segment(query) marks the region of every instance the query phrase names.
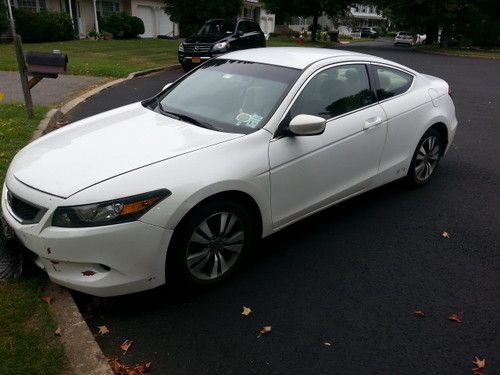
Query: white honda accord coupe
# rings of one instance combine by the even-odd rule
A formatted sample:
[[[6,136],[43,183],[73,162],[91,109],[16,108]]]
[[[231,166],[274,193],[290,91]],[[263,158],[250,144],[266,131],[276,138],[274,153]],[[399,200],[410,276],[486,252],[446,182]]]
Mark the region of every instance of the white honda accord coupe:
[[[51,133],[32,143],[19,152],[10,165],[1,197],[3,220],[35,258],[35,262],[46,271],[53,282],[87,293],[100,296],[120,295],[153,288],[171,281],[196,286],[214,285],[233,273],[260,239],[320,210],[399,178],[405,178],[414,185],[424,185],[430,180],[455,135],[457,121],[449,87],[445,81],[377,57],[340,50],[300,48],[263,48],[229,53],[213,59],[168,85],[155,97],[88,118]]]

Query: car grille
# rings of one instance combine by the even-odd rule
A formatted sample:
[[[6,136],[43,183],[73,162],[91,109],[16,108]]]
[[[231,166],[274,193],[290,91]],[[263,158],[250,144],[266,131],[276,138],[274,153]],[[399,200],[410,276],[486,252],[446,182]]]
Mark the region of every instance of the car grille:
[[[214,44],[208,43],[184,43],[183,46],[184,48],[184,52],[209,52]]]
[[[45,209],[40,208],[33,205],[25,201],[20,199],[14,195],[7,191],[7,197],[8,203],[12,211],[16,217],[21,223],[26,224],[30,224],[38,222],[45,211]]]

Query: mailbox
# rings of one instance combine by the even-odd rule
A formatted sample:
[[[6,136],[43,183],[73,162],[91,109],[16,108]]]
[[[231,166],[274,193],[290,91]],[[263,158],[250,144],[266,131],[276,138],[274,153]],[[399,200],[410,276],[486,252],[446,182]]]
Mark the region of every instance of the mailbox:
[[[26,56],[26,60],[28,67],[28,72],[31,76],[38,77],[42,77],[57,78],[58,74],[62,74],[66,73],[67,69],[68,58],[66,54],[58,53],[29,51]]]

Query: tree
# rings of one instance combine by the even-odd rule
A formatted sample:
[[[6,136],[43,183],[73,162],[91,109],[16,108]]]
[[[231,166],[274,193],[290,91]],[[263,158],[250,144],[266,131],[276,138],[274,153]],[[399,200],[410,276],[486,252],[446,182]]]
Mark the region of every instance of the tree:
[[[316,40],[318,28],[318,18],[324,13],[331,17],[335,17],[338,15],[346,12],[351,2],[343,0],[262,0],[268,10],[274,13],[289,16],[313,17],[313,21],[311,31],[312,33],[311,38],[312,42]]]
[[[0,34],[7,30],[9,26],[9,20],[7,16],[7,10],[5,5],[4,5],[3,1],[0,1]]]
[[[238,16],[242,6],[242,0],[207,0],[203,1],[195,0],[165,0],[165,12],[169,15],[171,20],[179,24],[181,35],[188,36],[200,28],[204,22],[212,18],[234,18]]]
[[[375,2],[398,28],[407,29],[413,32],[426,33],[426,44],[438,42],[438,34],[441,29],[441,44],[445,47],[451,42],[466,45],[486,46],[490,47],[500,45],[500,13],[494,11],[497,0],[416,0],[411,2],[403,0],[374,0]]]

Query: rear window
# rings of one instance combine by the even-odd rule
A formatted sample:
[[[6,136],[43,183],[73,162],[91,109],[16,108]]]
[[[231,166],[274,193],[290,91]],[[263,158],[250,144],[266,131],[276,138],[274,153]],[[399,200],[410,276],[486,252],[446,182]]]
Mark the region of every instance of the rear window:
[[[411,85],[413,80],[413,76],[400,70],[377,66],[375,68],[376,75],[379,85],[377,92],[378,100],[383,100],[394,96],[399,95],[405,92],[409,89]]]

